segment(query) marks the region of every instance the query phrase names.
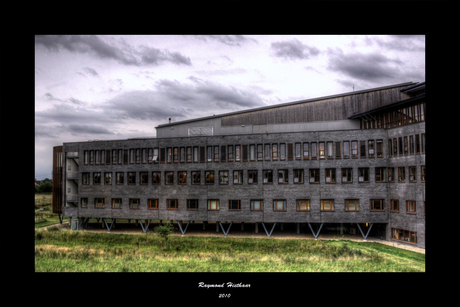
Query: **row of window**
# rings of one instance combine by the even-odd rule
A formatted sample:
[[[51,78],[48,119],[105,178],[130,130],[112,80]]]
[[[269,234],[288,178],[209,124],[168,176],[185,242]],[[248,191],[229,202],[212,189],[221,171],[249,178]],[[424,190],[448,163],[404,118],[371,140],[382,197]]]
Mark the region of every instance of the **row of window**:
[[[401,241],[406,242],[413,243],[417,243],[417,234],[416,232],[399,229],[391,228],[391,235],[392,239]]]
[[[344,211],[359,211],[360,205],[358,199],[345,199]],[[320,202],[320,211],[335,211],[334,199],[322,199]],[[384,199],[370,199],[370,211],[384,211]],[[310,211],[310,199],[300,199],[296,201],[296,211]],[[284,199],[275,199],[273,202],[273,211],[287,211],[287,201]],[[263,200],[250,200],[250,211],[263,211]],[[211,199],[207,201],[207,210],[220,210],[220,201],[217,199]],[[187,210],[199,210],[199,199],[187,199]],[[416,214],[416,202],[412,200],[406,200],[406,213]],[[241,200],[228,200],[228,210],[241,210]],[[166,209],[178,209],[178,199],[166,199]],[[129,209],[140,209],[140,198],[133,198],[129,200]],[[105,208],[105,198],[94,198],[94,208]],[[112,209],[122,209],[122,198],[112,198]],[[147,209],[158,209],[158,199],[147,199]],[[390,202],[391,206],[390,211],[399,212],[399,200],[392,199]],[[88,208],[88,198],[81,198],[80,203],[82,208]]]
[[[239,161],[263,161],[323,159],[358,158],[383,158],[383,139],[362,141],[354,140],[350,141],[336,142],[329,141],[325,142],[272,143],[268,144],[197,146],[157,148],[120,149],[104,150],[84,150],[84,165],[103,164],[129,164],[152,163],[228,162]],[[401,137],[388,140],[389,156],[413,154],[419,154],[421,149],[423,154],[425,150],[425,134],[408,136]],[[398,139],[399,141],[399,152],[398,149]]]
[[[229,184],[229,177],[230,171],[226,170],[208,170],[204,172],[204,183],[208,185],[213,185],[217,180],[219,185],[225,185]],[[258,170],[247,170],[247,184],[257,184],[261,182],[264,184],[274,184],[274,170],[263,170],[261,179]],[[395,182],[395,167],[375,167],[375,182]],[[363,183],[370,182],[370,167],[358,167],[358,182]],[[341,168],[340,174],[342,183],[353,183],[353,168]],[[281,169],[276,171],[278,184],[289,184],[289,169]],[[336,168],[325,168],[324,173],[326,183],[337,183]],[[320,183],[320,169],[308,169],[308,183]],[[293,180],[294,184],[300,184],[304,183],[304,169],[293,169]],[[171,185],[175,184],[175,171],[164,171],[164,185]],[[201,177],[201,171],[191,171],[191,185],[197,185],[202,184]],[[233,170],[233,184],[243,184],[243,170]],[[401,183],[406,182],[406,167],[397,167],[397,181]],[[177,184],[182,185],[187,185],[187,171],[177,171]],[[161,185],[161,171],[153,171],[151,177],[151,185]],[[416,166],[408,166],[409,171],[408,176],[409,182],[417,182]],[[148,185],[149,181],[149,172],[139,172],[139,183],[142,185]],[[127,181],[128,185],[136,185],[137,176],[137,172],[127,172]],[[124,178],[125,172],[115,172],[115,183],[118,185],[125,185]],[[93,172],[93,185],[101,185],[102,180],[101,176],[101,172]],[[103,180],[105,185],[112,185],[112,172],[105,172]],[[85,171],[82,175],[82,185],[89,185],[90,181],[90,173]],[[420,167],[420,181],[425,183],[425,164]],[[215,174],[217,171],[218,177],[216,181]]]
[[[384,111],[379,114],[374,114],[366,119],[361,119],[360,125],[360,129],[391,128],[414,123],[422,121],[425,121],[426,103],[422,102],[409,106],[402,106],[398,108],[393,108],[389,111]]]

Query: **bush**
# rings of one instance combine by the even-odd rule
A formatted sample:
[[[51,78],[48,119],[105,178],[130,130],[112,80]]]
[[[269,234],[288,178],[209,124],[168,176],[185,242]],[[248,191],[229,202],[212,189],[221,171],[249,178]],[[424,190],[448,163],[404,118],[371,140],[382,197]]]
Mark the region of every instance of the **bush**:
[[[162,237],[165,241],[168,239],[168,235],[174,232],[174,228],[171,224],[167,223],[169,224],[165,224],[157,226],[154,229],[156,233]]]

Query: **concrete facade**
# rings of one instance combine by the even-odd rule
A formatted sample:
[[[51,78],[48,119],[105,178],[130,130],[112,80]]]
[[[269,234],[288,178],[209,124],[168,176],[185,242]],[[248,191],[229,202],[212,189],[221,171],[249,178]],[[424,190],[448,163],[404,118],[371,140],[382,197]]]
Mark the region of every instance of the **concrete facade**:
[[[164,137],[141,139],[63,143],[65,157],[63,183],[63,216],[84,217],[141,219],[284,223],[374,223],[383,228],[385,240],[391,240],[391,228],[417,232],[417,247],[425,247],[425,217],[424,213],[425,183],[421,181],[421,166],[425,164],[425,153],[389,156],[388,139],[425,134],[425,121],[388,129],[359,129],[359,120],[336,120],[299,124],[268,124],[265,134],[263,129],[253,131],[254,127],[221,127],[219,118],[180,124],[160,128]],[[84,164],[85,151],[108,150],[120,150],[143,149],[175,148],[179,149],[179,161],[170,163],[142,163],[142,156],[140,163]],[[211,162],[180,162],[180,148],[196,147],[219,146],[226,146],[227,150],[229,145],[240,145],[255,145],[256,153],[255,161],[244,161],[220,162],[214,162],[214,155]],[[311,145],[313,143],[341,142],[342,153],[340,158],[336,158],[334,150],[332,158],[311,159]],[[257,160],[257,144],[270,144],[270,148],[275,144],[286,144],[286,160]],[[376,167],[394,168],[396,178],[398,167],[405,167],[406,182],[375,182]],[[383,140],[383,157],[360,157],[359,141],[365,141],[368,152],[368,140]],[[217,127],[213,136],[184,137],[187,128],[207,125]],[[343,146],[345,141],[358,141],[358,158],[343,158]],[[295,144],[300,142],[302,151],[304,142],[309,142],[309,160],[295,160]],[[344,168],[352,169],[353,178],[352,183],[343,183],[341,172]],[[369,182],[358,182],[358,168],[367,168],[369,172]],[[310,211],[297,211],[296,200],[310,200]],[[321,211],[321,200],[334,200],[334,211]],[[346,211],[346,200],[359,200],[359,211]],[[233,170],[243,170],[243,184],[233,184]],[[320,170],[320,183],[309,183],[311,169]],[[288,184],[278,183],[278,170],[288,170]],[[326,183],[326,169],[335,169],[336,183]],[[383,200],[384,209],[380,211],[371,210],[371,200]],[[273,184],[263,183],[263,170],[272,170]],[[251,200],[263,200],[263,208],[259,211],[250,210]],[[416,201],[416,213],[406,213],[406,200]],[[155,170],[161,172],[161,185],[152,185],[152,174]],[[280,211],[274,210],[274,200],[286,200],[286,209]],[[165,185],[165,172],[174,171],[174,185]],[[205,184],[205,171],[214,171],[214,185]],[[257,170],[258,184],[248,183],[248,173],[253,170]],[[208,210],[207,200],[219,200],[220,210]],[[192,184],[191,171],[198,171],[201,175],[201,184]],[[294,170],[303,170],[303,183],[294,183]],[[241,210],[229,210],[229,200],[240,200]],[[228,170],[228,184],[219,184],[219,173]],[[390,211],[390,199],[399,199],[399,212]],[[416,182],[409,182],[409,166],[416,166]],[[168,199],[178,199],[178,209],[167,209]],[[186,172],[186,185],[178,185],[178,174],[182,171]],[[187,202],[191,199],[198,199],[198,209],[187,209]],[[294,157],[290,161],[287,156],[287,144],[294,144]],[[130,209],[129,199],[140,199],[139,209]],[[148,199],[158,199],[158,209],[148,209]],[[128,184],[128,172],[136,172],[136,181],[134,185]],[[140,172],[148,172],[148,181],[145,186],[140,183]],[[95,208],[94,198],[104,198],[104,208]],[[123,185],[116,185],[116,172],[124,173]],[[113,198],[122,198],[121,208],[112,208]],[[112,173],[112,183],[106,185],[104,181],[105,173]],[[101,184],[94,184],[94,173],[101,173]],[[89,184],[82,184],[84,172],[89,174]],[[81,206],[81,198],[87,198],[87,208]]]

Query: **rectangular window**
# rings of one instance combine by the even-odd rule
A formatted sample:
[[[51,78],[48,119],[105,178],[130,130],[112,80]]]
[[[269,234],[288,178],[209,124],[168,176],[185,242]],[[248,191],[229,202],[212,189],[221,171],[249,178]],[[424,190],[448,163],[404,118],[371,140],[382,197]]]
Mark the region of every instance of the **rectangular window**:
[[[244,161],[248,161],[248,145],[242,145],[242,160]]]
[[[186,147],[186,161],[187,163],[191,163],[192,161],[192,147]]]
[[[394,167],[390,167],[386,170],[388,170],[388,182],[394,182]]]
[[[85,150],[84,153],[84,164],[87,165],[88,165],[89,161],[89,155],[87,150]]]
[[[266,184],[272,184],[273,182],[273,171],[271,170],[263,170],[263,183]]]
[[[287,169],[285,170],[278,170],[278,183],[281,184],[287,184],[288,182],[288,171]]]
[[[412,182],[416,182],[416,166],[409,166],[409,181]]]
[[[173,161],[174,163],[178,163],[179,161],[179,149],[176,147],[174,147],[173,150]]]
[[[345,158],[349,158],[349,154],[350,150],[349,145],[349,141],[344,141],[343,144],[343,157]]]
[[[251,200],[250,203],[250,210],[253,211],[261,211],[263,207],[263,201],[261,200]]]
[[[374,140],[368,140],[368,156],[369,158],[373,158],[375,157]]]
[[[249,160],[251,161],[255,161],[255,145],[251,144],[250,146],[249,144]]]
[[[205,171],[205,184],[214,184],[214,171]]]
[[[405,182],[405,167],[398,167],[398,182]]]
[[[265,151],[264,149],[265,155],[265,160],[268,161],[270,160],[270,144],[266,144],[264,145],[265,147]]]
[[[214,162],[219,162],[219,146],[214,146]]]
[[[104,198],[95,198],[94,200],[95,208],[104,208]]]
[[[328,159],[332,159],[333,157],[333,142],[327,142],[327,157]]]
[[[415,214],[416,212],[416,202],[412,200],[407,200],[406,203],[406,213],[410,213]]]
[[[375,182],[386,182],[386,168],[384,167],[376,167],[375,170]]]
[[[326,169],[325,170],[325,177],[326,183],[336,183],[336,169],[334,168],[328,168]]]
[[[293,145],[292,143],[288,143],[287,146],[287,156],[288,160],[293,160],[294,158]]]
[[[123,157],[124,161],[123,162],[124,164],[128,164],[129,162],[129,151],[128,149],[124,149],[123,152]]]
[[[158,209],[158,199],[148,199],[148,209]]]
[[[106,160],[105,153],[106,151],[105,150],[101,150],[101,164],[105,164]]]
[[[420,137],[417,133],[415,136],[415,153],[418,154],[420,153]]]
[[[391,231],[392,239],[416,244],[417,242],[417,237],[416,232],[409,231],[398,229],[392,228]]]
[[[207,162],[212,162],[212,146],[207,146]]]
[[[409,137],[409,151],[411,155],[414,154],[415,150],[414,137],[415,136],[411,135]]]
[[[235,145],[235,161],[240,161],[241,159],[241,150],[240,145]]]
[[[136,160],[136,164],[139,164],[140,162],[141,157],[140,156],[140,149],[136,149],[135,151],[136,157],[135,155]]]
[[[297,211],[310,211],[310,200],[297,200]]]
[[[147,163],[147,150],[148,149],[144,148],[142,150],[142,163]]]
[[[263,159],[263,146],[262,144],[258,144],[257,147],[257,159],[258,161],[262,161]]]
[[[187,199],[187,210],[198,210],[198,199]]]
[[[341,142],[335,142],[335,156],[336,160],[337,158],[341,158]]]
[[[421,182],[425,182],[425,165],[422,165],[421,168]]]
[[[408,155],[408,141],[407,136],[404,136],[404,155]]]
[[[241,170],[234,170],[233,173],[233,183],[236,184],[242,184],[243,182],[243,171]]]
[[[399,212],[399,200],[395,199],[391,199],[390,202],[390,211],[397,212]]]
[[[132,164],[134,163],[135,158],[134,153],[134,149],[129,149],[129,163]]]
[[[294,179],[293,177],[294,183],[304,183],[304,170],[302,169],[294,169],[293,171]]]
[[[286,200],[275,200],[273,201],[274,205],[274,211],[285,211],[286,209]]]
[[[228,171],[226,170],[220,170],[219,173],[219,184],[223,185],[227,185],[228,183]]]
[[[334,201],[332,200],[321,200],[321,211],[334,211]]]
[[[94,152],[92,149],[90,152],[90,164],[93,165],[94,163]]]
[[[221,162],[225,162],[227,157],[226,146],[221,146]]]
[[[373,211],[383,211],[384,209],[384,200],[382,199],[371,199],[371,206],[370,210]]]
[[[206,157],[205,152],[205,148],[206,147],[202,146],[200,148],[200,163],[204,163],[206,162],[205,155]]]
[[[180,147],[180,161],[181,163],[185,163],[186,160],[185,159],[186,155],[185,157],[185,147]]]
[[[89,185],[89,173],[82,173],[82,185]]]
[[[241,200],[229,200],[229,208],[227,209],[232,210],[241,210]]]
[[[365,182],[369,182],[369,168],[358,168],[358,182],[360,183]]]
[[[114,149],[112,151],[112,164],[116,164],[117,162],[117,151],[118,150]]]
[[[95,173],[93,173],[93,185],[97,185],[101,184],[101,173],[99,172]]]
[[[302,156],[301,155],[301,143],[295,143],[295,158],[296,160],[300,160]]]
[[[403,155],[403,138],[401,137],[398,138],[399,154],[400,156]]]
[[[425,142],[426,144],[425,139],[425,133],[422,133],[421,136],[422,152],[423,153],[425,153],[425,147],[426,146]]]
[[[319,157],[320,159],[324,159],[325,157],[325,143],[323,142],[319,142]]]
[[[165,148],[160,148],[160,163],[165,163],[166,157]]]
[[[360,141],[360,158],[366,158],[366,141]]]
[[[165,162],[169,163],[172,163],[173,156],[172,155],[172,148],[168,147],[170,148],[167,148],[167,161]]]
[[[134,172],[128,172],[128,185],[135,185],[136,183],[136,173]]]
[[[397,148],[397,138],[394,138],[393,141],[393,156],[397,157],[396,156],[398,155]]]
[[[193,149],[193,161],[194,163],[198,163],[199,162],[199,158],[198,156],[199,150],[198,146],[194,146]]]
[[[95,164],[97,164],[95,165],[100,164],[100,152],[99,150],[95,150]]]
[[[358,158],[358,142],[356,141],[352,141],[351,144],[352,158]]]
[[[148,172],[140,172],[140,184],[143,185],[147,185],[148,183]]]
[[[345,200],[345,211],[359,211],[359,200],[355,199],[347,200],[349,199]]]
[[[209,200],[207,201],[208,203],[208,210],[219,210],[219,200]]]
[[[153,151],[153,157],[152,159],[154,163],[159,163],[159,148],[154,148]]]
[[[160,185],[161,183],[161,172],[159,171],[156,171],[152,172],[152,184],[155,185]]]
[[[123,164],[123,157],[124,159],[123,151],[124,150],[120,149],[118,151],[118,164]]]
[[[272,144],[272,160],[278,160],[278,144]]]
[[[186,185],[187,173],[186,171],[179,171],[178,174],[178,184],[181,185]]]
[[[174,172],[168,171],[170,172],[165,172],[165,184],[168,185],[173,185],[174,183]]]
[[[383,156],[383,139],[382,141],[381,139],[376,141],[376,150],[377,158],[382,158]]]
[[[319,183],[320,181],[320,170],[318,169],[310,169],[309,171],[310,177],[309,182],[312,183]]]
[[[258,171],[256,170],[248,170],[248,184],[257,184],[258,182]]]
[[[81,207],[83,208],[87,208],[88,202],[88,198],[82,198],[80,199],[81,201]]]
[[[106,150],[106,164],[109,165],[111,164],[112,159],[111,155],[112,151],[110,150]]]
[[[148,151],[148,163],[152,163],[153,161],[153,148],[149,148]]]
[[[167,199],[167,209],[174,209],[172,210],[178,209],[178,200],[176,199]]]
[[[312,160],[317,158],[317,144],[316,142],[312,142],[311,145],[311,158]]]
[[[116,184],[119,185],[123,185],[124,183],[124,173],[122,172],[117,172],[116,175]]]
[[[303,142],[303,159],[305,160],[309,159],[309,143],[305,142],[304,144]]]
[[[392,140],[390,139],[388,139],[388,156],[391,157],[392,157],[393,150],[392,147]]]
[[[192,171],[191,174],[191,180],[192,180],[191,184],[194,184],[199,185],[201,183],[200,179],[201,175],[201,171]]]
[[[342,183],[352,183],[353,178],[352,173],[352,168],[342,168]]]
[[[286,160],[286,145],[285,143],[281,143],[280,146],[280,160]]]
[[[112,174],[111,172],[109,173],[104,173],[105,181],[105,185],[111,185],[112,183]]]
[[[231,162],[233,161],[234,157],[233,149],[233,145],[228,145],[228,161]]]
[[[112,208],[117,209],[121,209],[122,201],[122,199],[120,198],[116,198],[112,199]]]

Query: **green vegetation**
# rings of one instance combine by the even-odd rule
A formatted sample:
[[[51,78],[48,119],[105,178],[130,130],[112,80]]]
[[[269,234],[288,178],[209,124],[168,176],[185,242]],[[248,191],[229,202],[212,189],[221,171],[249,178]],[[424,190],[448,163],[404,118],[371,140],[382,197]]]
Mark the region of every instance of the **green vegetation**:
[[[59,223],[59,218],[58,214],[52,213],[52,193],[42,193],[38,194],[35,194],[35,203],[34,207],[35,213],[35,229]],[[67,222],[69,218],[65,218],[62,222]]]
[[[47,230],[35,229],[35,271],[40,272],[220,272],[425,272],[425,255],[376,243],[341,240],[286,239],[213,237],[172,236],[166,241],[157,234],[150,232],[146,234],[124,234],[96,233],[51,227]]]

